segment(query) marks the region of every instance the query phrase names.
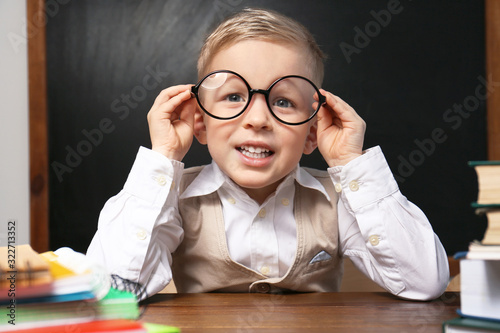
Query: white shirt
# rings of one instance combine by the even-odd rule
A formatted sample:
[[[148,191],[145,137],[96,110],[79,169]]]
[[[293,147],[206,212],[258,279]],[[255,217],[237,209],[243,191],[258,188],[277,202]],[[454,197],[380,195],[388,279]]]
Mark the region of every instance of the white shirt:
[[[328,171],[339,195],[338,212],[340,255],[350,257],[355,266],[380,285],[394,294],[411,299],[431,299],[439,296],[447,286],[449,275],[447,257],[443,247],[424,214],[402,195],[379,147],[374,147],[345,166],[329,168]],[[179,197],[178,188],[183,170],[183,163],[172,161],[154,151],[141,147],[123,190],[107,202],[101,213],[97,232],[86,254],[102,263],[112,273],[133,281],[146,285],[147,294],[151,295],[161,290],[171,279],[171,254],[183,239],[182,223],[177,207]],[[286,273],[295,256],[296,244],[296,230],[293,212],[294,182],[319,191],[328,196],[321,183],[298,166],[280,185],[275,192],[261,206],[253,200],[214,164],[205,167],[180,198],[205,195],[217,191],[222,203],[229,252],[233,260],[270,277],[282,276]]]

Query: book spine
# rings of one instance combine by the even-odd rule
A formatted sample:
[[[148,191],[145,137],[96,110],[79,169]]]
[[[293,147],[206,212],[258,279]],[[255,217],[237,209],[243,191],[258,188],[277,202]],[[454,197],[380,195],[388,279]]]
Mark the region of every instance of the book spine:
[[[480,209],[500,209],[500,203],[498,204],[480,204],[476,202],[472,202],[471,205],[473,208]]]
[[[500,165],[500,161],[496,160],[489,161],[485,160],[481,161],[469,161],[468,164],[471,167],[479,166],[484,165]]]

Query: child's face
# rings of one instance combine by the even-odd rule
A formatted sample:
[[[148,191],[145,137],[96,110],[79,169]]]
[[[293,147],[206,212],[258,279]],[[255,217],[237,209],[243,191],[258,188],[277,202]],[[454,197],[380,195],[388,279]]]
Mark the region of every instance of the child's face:
[[[245,112],[237,118],[229,120],[220,120],[204,115],[204,127],[197,136],[201,143],[206,143],[213,159],[228,176],[258,202],[263,202],[277,187],[282,179],[295,168],[303,153],[311,153],[316,147],[316,134],[315,119],[301,125],[295,126],[286,125],[276,120],[269,111],[264,94],[255,94]],[[243,76],[253,89],[266,89],[277,79],[287,75],[293,74],[311,78],[311,72],[304,63],[306,58],[301,50],[296,47],[262,41],[250,40],[238,43],[217,53],[211,62],[207,72],[221,69],[231,70]]]

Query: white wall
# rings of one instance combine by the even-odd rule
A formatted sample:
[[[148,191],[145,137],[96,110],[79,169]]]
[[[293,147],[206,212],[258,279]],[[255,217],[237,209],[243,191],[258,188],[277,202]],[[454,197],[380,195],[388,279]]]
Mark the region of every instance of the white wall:
[[[0,247],[7,244],[8,221],[16,220],[15,231],[9,236],[14,236],[17,244],[29,243],[29,152],[28,129],[28,94],[27,61],[26,14],[26,0],[0,0]]]

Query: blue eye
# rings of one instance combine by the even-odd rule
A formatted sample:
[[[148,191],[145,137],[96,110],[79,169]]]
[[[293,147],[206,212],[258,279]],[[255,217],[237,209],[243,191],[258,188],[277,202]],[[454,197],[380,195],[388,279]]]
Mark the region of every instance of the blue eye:
[[[279,99],[272,104],[280,108],[288,108],[293,107],[293,103],[286,99]]]
[[[226,99],[227,101],[232,102],[243,102],[243,98],[240,95],[236,94],[231,94],[226,97]]]

